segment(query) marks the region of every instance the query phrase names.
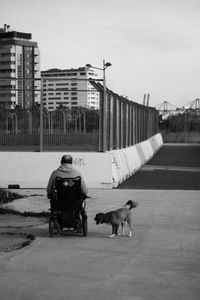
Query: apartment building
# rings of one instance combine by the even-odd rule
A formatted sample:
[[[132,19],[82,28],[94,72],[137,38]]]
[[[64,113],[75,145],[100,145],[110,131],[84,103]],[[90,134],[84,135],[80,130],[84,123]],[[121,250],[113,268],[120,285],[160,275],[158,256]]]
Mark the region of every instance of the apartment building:
[[[81,106],[84,107],[97,109],[99,106],[99,94],[91,84],[88,79],[91,78],[98,78],[98,74],[96,74],[93,70],[86,67],[81,67],[77,69],[62,69],[64,70],[56,69],[52,69],[45,71],[41,71],[43,94],[43,104],[46,109],[50,111],[56,110],[59,107],[68,107],[68,108]]]
[[[37,43],[31,40],[33,36],[29,33],[19,32],[11,30],[9,25],[4,24],[4,28],[0,28],[0,107],[9,109],[15,107],[16,105],[24,109],[32,107],[35,103],[40,101],[40,58],[39,49]]]

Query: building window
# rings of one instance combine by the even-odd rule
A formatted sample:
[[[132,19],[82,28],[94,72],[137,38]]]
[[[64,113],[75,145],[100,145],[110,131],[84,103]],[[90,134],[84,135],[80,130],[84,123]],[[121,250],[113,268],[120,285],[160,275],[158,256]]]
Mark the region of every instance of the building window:
[[[77,76],[77,73],[67,73],[67,76]]]
[[[68,90],[68,88],[56,88],[56,90],[63,91]]]
[[[70,84],[68,83],[56,83],[57,86],[64,86]]]

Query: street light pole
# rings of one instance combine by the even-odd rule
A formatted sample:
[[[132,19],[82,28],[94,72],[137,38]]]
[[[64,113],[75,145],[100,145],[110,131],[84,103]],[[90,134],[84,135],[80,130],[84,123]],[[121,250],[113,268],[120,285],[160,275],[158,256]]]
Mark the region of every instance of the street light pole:
[[[100,109],[100,114],[99,119],[100,117],[99,128],[99,151],[101,151],[105,152],[107,149],[107,105],[106,80],[105,72],[106,68],[111,66],[111,63],[107,62],[103,59],[103,68],[101,68],[95,67],[90,64],[87,64],[86,67],[101,70],[103,71],[103,98],[101,102]]]
[[[106,70],[105,64],[105,60],[103,60],[103,104],[102,110],[103,114],[102,119],[103,126],[102,126],[103,131],[102,142],[102,150],[104,153],[107,149],[107,100],[106,87],[106,83],[105,68]]]

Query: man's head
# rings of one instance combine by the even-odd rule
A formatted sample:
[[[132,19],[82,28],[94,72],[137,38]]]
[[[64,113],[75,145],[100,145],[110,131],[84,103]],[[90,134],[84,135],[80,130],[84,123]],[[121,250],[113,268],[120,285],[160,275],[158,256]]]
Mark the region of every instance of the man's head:
[[[63,155],[61,159],[61,164],[72,164],[73,160],[71,155]]]

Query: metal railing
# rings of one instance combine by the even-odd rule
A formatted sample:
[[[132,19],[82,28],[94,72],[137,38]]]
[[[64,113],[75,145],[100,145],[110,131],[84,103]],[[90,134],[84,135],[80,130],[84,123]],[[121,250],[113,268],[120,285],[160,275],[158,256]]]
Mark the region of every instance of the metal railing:
[[[129,100],[119,95],[108,89],[106,89],[106,99],[104,96],[104,90],[102,85],[95,82],[91,82],[94,86],[100,93],[100,111],[99,144],[99,151],[104,151],[129,147],[148,139],[149,138],[159,132],[158,127],[158,112],[155,108],[144,106]]]
[[[104,87],[99,83],[92,80],[91,83],[100,94],[100,105],[99,110],[89,109],[83,107],[61,108],[51,112],[45,109],[41,106],[36,106],[31,109],[24,110],[19,108],[8,110],[1,110],[0,115],[0,151],[97,151],[101,152],[128,147],[134,145],[147,139],[154,135],[158,132],[158,112],[156,109],[138,104],[116,94],[108,89],[106,89],[106,98]]]
[[[63,151],[68,150],[89,151],[98,151],[98,130],[99,112],[97,111],[83,108],[61,109],[57,109],[56,111],[50,112],[43,110],[43,136],[41,140],[40,115],[40,108],[38,107],[29,110],[23,110],[19,109],[7,111],[0,111],[0,151],[42,151]],[[42,140],[43,145],[40,144]]]

